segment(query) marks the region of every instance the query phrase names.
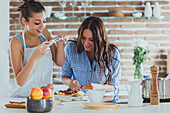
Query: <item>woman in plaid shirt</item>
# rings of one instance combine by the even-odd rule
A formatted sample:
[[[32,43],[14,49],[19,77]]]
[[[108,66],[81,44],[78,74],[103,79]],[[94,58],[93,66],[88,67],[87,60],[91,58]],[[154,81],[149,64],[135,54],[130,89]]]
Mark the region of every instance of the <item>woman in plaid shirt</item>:
[[[61,77],[64,84],[74,88],[76,89],[83,88],[81,89],[86,90],[90,89],[90,86],[88,81],[90,80],[94,89],[99,89],[103,88],[108,92],[113,92],[113,95],[108,97],[104,98],[104,101],[107,101],[118,102],[118,96],[119,90],[118,86],[121,78],[120,54],[118,49],[115,45],[111,44],[108,43],[108,38],[105,30],[104,25],[101,19],[97,17],[89,17],[85,19],[81,25],[78,30],[78,38],[73,40],[70,40],[67,44],[65,48],[65,62],[62,68],[62,73]]]

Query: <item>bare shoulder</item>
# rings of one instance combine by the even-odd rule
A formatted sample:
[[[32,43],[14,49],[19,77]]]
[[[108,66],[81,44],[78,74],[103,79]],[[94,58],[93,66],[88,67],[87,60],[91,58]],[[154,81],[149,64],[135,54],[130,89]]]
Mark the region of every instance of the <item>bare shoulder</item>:
[[[18,50],[21,52],[23,52],[23,48],[21,43],[19,39],[17,37],[13,37],[10,42],[10,44],[11,52],[13,50],[17,51]]]
[[[22,46],[20,41],[17,37],[13,37],[10,42],[10,45],[13,46],[17,46],[21,45]]]

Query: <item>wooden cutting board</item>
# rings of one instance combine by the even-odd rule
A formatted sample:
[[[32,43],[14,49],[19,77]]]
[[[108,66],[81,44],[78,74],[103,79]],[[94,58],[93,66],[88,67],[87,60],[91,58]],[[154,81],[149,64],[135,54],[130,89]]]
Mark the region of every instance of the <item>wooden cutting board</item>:
[[[10,101],[9,104],[5,104],[5,107],[10,108],[21,108],[25,109],[25,102],[14,102]]]
[[[84,103],[84,107],[85,105],[87,109],[92,109],[99,110],[112,109],[117,109],[115,110],[120,109],[120,105],[119,105],[115,103]]]
[[[8,108],[21,108],[25,109],[25,105],[22,105],[20,104],[21,105],[17,104],[19,105],[13,104],[6,104],[4,105]]]

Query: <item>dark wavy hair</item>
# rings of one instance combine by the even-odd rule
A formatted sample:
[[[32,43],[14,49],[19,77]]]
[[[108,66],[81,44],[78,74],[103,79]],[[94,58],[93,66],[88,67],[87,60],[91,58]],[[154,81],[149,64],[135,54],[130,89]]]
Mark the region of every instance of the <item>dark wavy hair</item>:
[[[23,16],[25,18],[28,23],[29,21],[29,17],[32,17],[32,13],[39,13],[43,11],[45,11],[45,9],[43,5],[39,2],[34,0],[18,0],[23,3],[22,5],[18,7],[18,11],[20,11],[20,21],[22,25],[22,21],[21,20]]]
[[[115,70],[115,69],[112,63],[113,59],[114,59],[113,56],[115,49],[119,49],[113,44],[109,44],[108,41],[108,39],[106,31],[103,23],[101,19],[97,17],[92,16],[85,19],[80,26],[78,30],[77,48],[77,51],[80,55],[83,52],[84,48],[81,42],[81,38],[85,29],[90,29],[93,35],[94,45],[94,59],[95,63],[94,72],[95,73],[97,77],[98,76],[96,72],[96,68],[97,64],[98,63],[100,67],[100,72],[99,77],[103,85],[102,74],[104,74],[106,78],[106,80],[105,84],[110,84],[112,80],[112,76],[113,72],[111,71],[110,66]],[[109,71],[109,72],[106,76],[106,71],[105,73],[106,67]]]

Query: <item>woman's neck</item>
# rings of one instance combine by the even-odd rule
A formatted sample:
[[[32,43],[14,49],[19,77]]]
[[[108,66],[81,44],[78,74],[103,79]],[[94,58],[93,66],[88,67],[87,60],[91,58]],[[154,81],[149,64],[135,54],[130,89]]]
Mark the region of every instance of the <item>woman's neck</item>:
[[[94,60],[94,52],[87,52],[87,55],[89,60],[91,64],[91,66]]]
[[[33,47],[38,46],[41,42],[40,38],[38,38],[40,37],[33,34],[26,30],[24,32],[24,36],[27,43],[29,47]]]
[[[25,38],[27,38],[27,40],[34,41],[36,41],[39,37],[31,33],[27,30],[24,30]]]

